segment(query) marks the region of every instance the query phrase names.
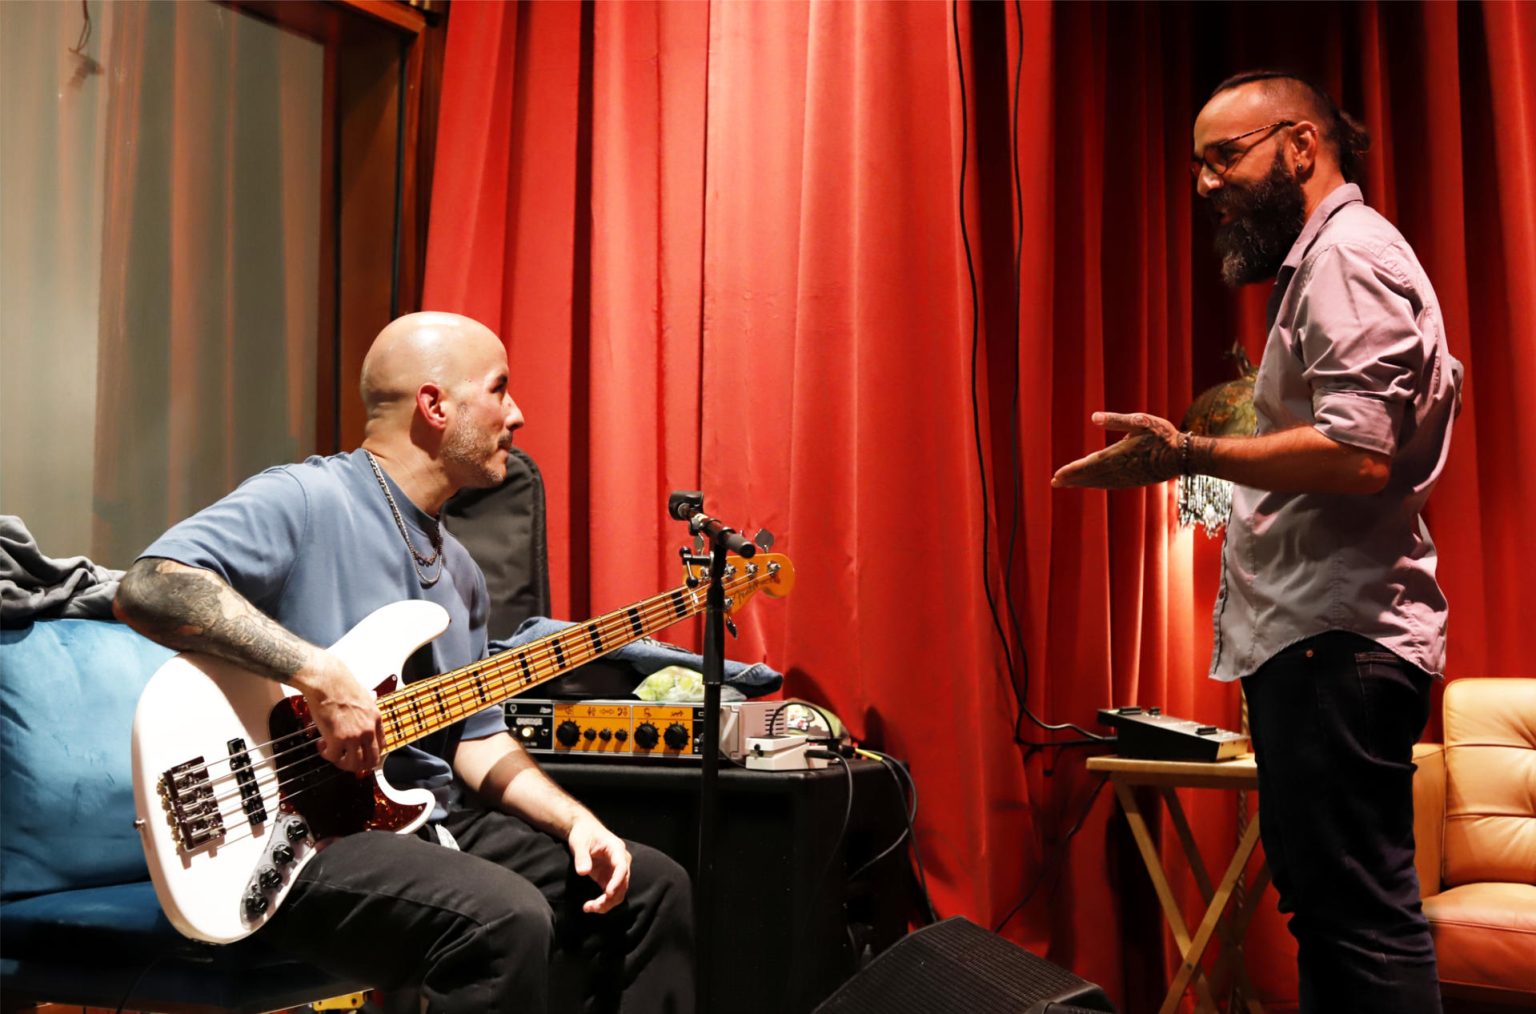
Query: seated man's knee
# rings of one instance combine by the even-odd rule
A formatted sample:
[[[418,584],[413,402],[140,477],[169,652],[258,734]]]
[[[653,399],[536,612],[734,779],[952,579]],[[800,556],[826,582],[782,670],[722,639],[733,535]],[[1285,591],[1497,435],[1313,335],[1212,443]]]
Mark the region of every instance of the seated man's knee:
[[[647,898],[657,909],[691,918],[692,906],[692,884],[688,874],[679,863],[660,851],[645,845],[631,842],[629,846],[632,856],[631,895]]]
[[[508,871],[496,869],[476,884],[472,897],[466,897],[456,909],[461,919],[460,939],[476,941],[471,945],[493,952],[503,951],[513,946],[528,953],[548,953],[553,949],[554,915],[547,899],[531,882]]]

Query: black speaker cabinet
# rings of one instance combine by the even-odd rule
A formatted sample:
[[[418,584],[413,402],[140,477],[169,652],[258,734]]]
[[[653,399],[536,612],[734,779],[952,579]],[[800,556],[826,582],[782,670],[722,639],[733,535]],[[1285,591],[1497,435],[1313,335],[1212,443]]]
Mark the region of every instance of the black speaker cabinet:
[[[815,1014],[1068,1014],[1115,1011],[1102,990],[1058,966],[1012,944],[959,916],[918,930],[887,951],[817,1008]]]
[[[715,912],[710,919],[714,958],[711,995],[698,1009],[709,1014],[806,1014],[873,956],[900,939],[919,906],[904,844],[851,883],[848,876],[895,841],[904,829],[903,799],[892,773],[878,762],[854,759],[847,774],[836,764],[816,771],[755,771],[721,766]],[[656,847],[696,874],[699,767],[684,762],[608,763],[541,757],[543,768],[619,835]],[[849,773],[853,791],[848,830],[839,842],[838,836],[849,802]]]

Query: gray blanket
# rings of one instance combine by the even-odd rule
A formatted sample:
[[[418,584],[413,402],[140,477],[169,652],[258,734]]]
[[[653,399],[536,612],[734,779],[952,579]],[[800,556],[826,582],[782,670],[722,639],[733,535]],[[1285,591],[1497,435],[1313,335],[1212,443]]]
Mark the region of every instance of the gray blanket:
[[[23,626],[39,618],[111,618],[111,604],[123,572],[99,566],[84,557],[53,559],[43,554],[20,517],[0,514],[0,625],[9,628]]]

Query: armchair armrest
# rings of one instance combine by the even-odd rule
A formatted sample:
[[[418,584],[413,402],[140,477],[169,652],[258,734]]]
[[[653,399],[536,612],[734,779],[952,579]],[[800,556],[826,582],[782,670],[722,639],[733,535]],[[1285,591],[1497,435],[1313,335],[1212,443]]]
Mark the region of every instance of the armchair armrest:
[[[1413,747],[1413,760],[1417,767],[1413,781],[1415,864],[1419,879],[1421,896],[1426,897],[1440,893],[1446,801],[1446,774],[1444,746],[1436,743],[1419,743]]]

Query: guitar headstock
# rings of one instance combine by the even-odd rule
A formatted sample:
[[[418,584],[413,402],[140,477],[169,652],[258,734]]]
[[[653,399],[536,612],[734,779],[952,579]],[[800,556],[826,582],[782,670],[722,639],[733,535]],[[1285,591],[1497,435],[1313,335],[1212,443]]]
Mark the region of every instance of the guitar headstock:
[[[726,591],[730,601],[729,612],[736,613],[756,591],[762,591],[771,597],[780,598],[787,596],[793,589],[795,582],[795,571],[791,560],[784,554],[759,552],[749,559],[733,555],[727,557]]]

